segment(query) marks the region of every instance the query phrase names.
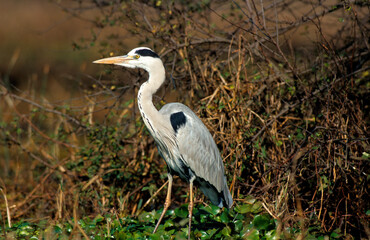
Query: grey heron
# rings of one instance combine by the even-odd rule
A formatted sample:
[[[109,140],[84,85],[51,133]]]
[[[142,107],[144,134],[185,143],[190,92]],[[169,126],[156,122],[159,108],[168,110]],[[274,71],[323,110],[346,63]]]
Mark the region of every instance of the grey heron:
[[[210,200],[214,204],[220,207],[231,207],[233,203],[232,197],[228,188],[222,159],[216,144],[208,129],[192,110],[183,104],[179,103],[169,103],[165,105],[158,111],[152,101],[152,97],[165,81],[165,69],[163,63],[158,55],[149,48],[143,47],[132,49],[127,55],[107,58],[94,61],[93,63],[104,64],[112,64],[130,68],[141,68],[145,70],[149,73],[149,79],[141,85],[137,98],[138,106],[143,120],[150,133],[154,139],[157,145],[159,153],[166,162],[168,170],[168,189],[163,211],[155,227],[154,232],[155,233],[171,202],[171,192],[173,180],[173,175],[177,175],[190,185],[190,202],[188,206],[189,212],[189,230],[188,237],[190,238],[193,204],[193,185],[198,186],[201,190]]]

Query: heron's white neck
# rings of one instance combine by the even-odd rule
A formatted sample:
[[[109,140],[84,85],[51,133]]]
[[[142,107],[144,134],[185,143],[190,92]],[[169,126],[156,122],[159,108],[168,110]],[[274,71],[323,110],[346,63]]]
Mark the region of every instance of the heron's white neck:
[[[153,125],[153,121],[160,123],[163,122],[163,117],[155,107],[152,101],[152,97],[154,93],[158,90],[165,80],[165,70],[163,64],[158,65],[153,71],[148,71],[149,75],[149,79],[144,83],[141,86],[138,93],[138,106],[145,124],[153,136],[155,134],[155,130]]]

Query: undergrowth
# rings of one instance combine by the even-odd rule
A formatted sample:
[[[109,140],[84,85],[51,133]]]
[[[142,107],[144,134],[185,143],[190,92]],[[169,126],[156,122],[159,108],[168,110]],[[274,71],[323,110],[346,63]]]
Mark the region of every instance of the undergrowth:
[[[32,223],[28,221],[21,221],[14,224],[12,228],[4,229],[7,233],[5,237],[13,237],[19,239],[68,239],[72,236],[75,238],[88,237],[92,239],[160,239],[187,239],[188,229],[187,225],[188,221],[187,216],[188,214],[187,205],[183,205],[175,209],[168,211],[165,216],[165,222],[159,228],[157,232],[153,235],[154,226],[160,215],[161,211],[142,212],[136,217],[125,216],[118,218],[115,214],[98,215],[93,218],[85,217],[76,221],[72,218],[66,222],[57,222],[53,223],[45,220],[37,223]],[[261,202],[252,199],[248,199],[248,204],[240,205],[230,210],[226,209],[222,210],[216,206],[197,205],[194,209],[192,235],[195,239],[260,239],[271,240],[277,238],[276,227],[276,221],[263,211]],[[285,231],[281,238],[294,239],[299,233],[299,229],[292,226]],[[324,239],[324,235],[320,235],[317,230],[313,228],[306,237],[306,239]],[[330,234],[330,239],[339,239],[344,235],[335,231]]]

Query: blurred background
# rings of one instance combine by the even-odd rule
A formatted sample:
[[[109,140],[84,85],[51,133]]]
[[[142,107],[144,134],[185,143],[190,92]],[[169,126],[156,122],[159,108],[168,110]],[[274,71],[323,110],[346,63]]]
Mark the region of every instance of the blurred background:
[[[92,47],[78,50],[73,47],[73,43],[85,37],[90,37],[90,32],[93,24],[72,16],[64,11],[56,2],[48,1],[7,1],[0,1],[1,34],[0,38],[1,56],[1,74],[11,85],[22,90],[26,89],[30,84],[34,84],[45,96],[52,101],[64,99],[70,95],[72,89],[65,89],[70,83],[71,77],[80,78],[83,73],[91,73],[92,68],[91,60],[93,56],[97,56],[97,50]]]
[[[21,0],[11,1],[1,0],[0,19],[1,34],[0,39],[1,54],[0,59],[0,70],[3,77],[16,87],[22,89],[26,88],[32,78],[32,83],[52,101],[64,99],[74,92],[74,88],[70,88],[70,84],[74,84],[84,78],[83,75],[96,73],[99,67],[92,64],[92,60],[102,57],[102,51],[112,51],[111,54],[117,55],[125,53],[144,42],[142,37],[126,30],[131,29],[131,22],[122,21],[118,27],[117,24],[98,25],[102,11],[88,2],[82,2],[70,0],[64,1],[53,1],[39,0],[31,1]],[[315,47],[316,34],[314,25],[307,25],[298,27],[289,33],[289,44],[297,51],[303,54],[310,54]],[[323,18],[322,30],[331,41],[341,42],[335,34],[342,28],[341,23],[338,19],[340,14],[336,13]],[[283,21],[293,23],[296,17],[304,15],[309,4],[305,2],[290,3],[289,8],[282,9],[278,14]],[[218,12],[209,11],[209,23],[219,28],[226,29],[233,26],[222,19],[221,15],[229,9],[220,3],[215,8]],[[106,45],[106,39],[110,39],[108,48],[102,49],[102,45]],[[335,5],[336,1],[325,1],[325,4]],[[287,42],[282,47],[288,48]]]
[[[98,7],[89,3],[70,0],[64,1],[51,1],[39,0],[31,1],[21,0],[11,1],[1,0],[0,19],[1,34],[0,39],[1,54],[0,58],[1,64],[0,68],[2,76],[15,87],[22,89],[26,88],[30,81],[51,100],[61,100],[73,93],[74,89],[69,87],[84,78],[84,74],[96,74],[98,66],[92,65],[92,60],[102,57],[102,51],[110,51],[111,55],[121,55],[148,40],[141,37],[137,34],[128,31],[132,27],[130,22],[111,23],[103,26],[98,24],[103,14],[109,14]],[[316,32],[315,26],[311,24],[299,26],[288,33],[289,41],[282,44],[282,48],[289,48],[288,43],[299,53],[310,55],[315,48]],[[329,40],[340,44],[343,39],[339,39],[336,34],[342,27],[344,21],[338,20],[341,14],[335,13],[322,18],[323,23],[321,29]],[[309,3],[303,2],[289,3],[289,6],[278,13],[280,18],[287,24],[291,24],[300,16],[304,15]],[[227,5],[218,4],[214,7],[218,12],[209,11],[209,24],[213,24],[215,28],[227,29],[233,25],[223,20],[221,15],[228,11]],[[328,5],[335,5],[337,1],[324,1]],[[266,22],[273,28],[274,21]],[[102,0],[100,6],[105,6]],[[112,16],[116,13],[112,11]]]

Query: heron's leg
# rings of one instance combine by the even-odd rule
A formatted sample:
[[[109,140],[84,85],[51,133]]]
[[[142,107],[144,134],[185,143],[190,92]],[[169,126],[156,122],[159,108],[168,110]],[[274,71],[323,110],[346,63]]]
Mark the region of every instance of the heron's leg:
[[[188,236],[188,240],[192,239],[190,238],[191,234],[191,226],[193,211],[193,207],[194,203],[193,198],[193,182],[195,179],[195,177],[192,177],[190,180],[190,202],[188,206],[189,216],[189,223]]]
[[[160,224],[160,223],[166,212],[171,203],[171,193],[173,178],[171,174],[169,172],[168,174],[168,178],[169,182],[168,185],[168,189],[166,199],[164,204],[164,208],[160,217],[157,223],[153,232],[154,233],[156,232]]]

